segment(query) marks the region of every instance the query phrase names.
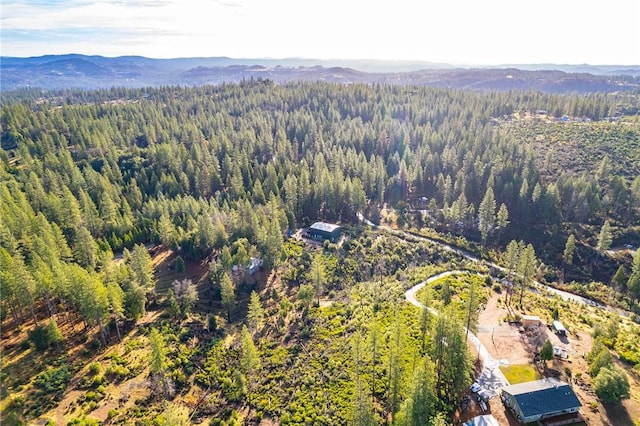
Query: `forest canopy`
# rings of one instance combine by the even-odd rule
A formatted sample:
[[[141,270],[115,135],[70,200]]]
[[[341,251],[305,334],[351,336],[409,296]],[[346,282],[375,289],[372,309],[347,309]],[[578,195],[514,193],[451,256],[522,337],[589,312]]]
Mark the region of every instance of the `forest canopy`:
[[[157,303],[156,280],[148,248],[158,244],[179,254],[173,266],[181,274],[187,262],[204,262],[230,323],[234,321],[237,285],[228,272],[233,265],[243,268],[254,258],[262,258],[267,271],[281,270],[282,278],[296,286],[301,335],[320,338],[310,343],[344,363],[355,362],[352,376],[342,375],[347,391],[331,402],[317,395],[327,406],[313,415],[348,418],[353,396],[360,416],[400,413],[400,419],[410,419],[410,410],[424,409],[430,419],[452,411],[457,394],[469,383],[470,363],[454,308],[438,320],[430,342],[404,330],[414,322],[408,309],[395,310],[396,298],[406,286],[408,270],[420,261],[435,265],[451,260],[428,249],[374,243],[370,235],[358,233],[339,250],[328,244],[313,257],[285,238],[286,233],[320,220],[356,226],[359,212],[377,223],[382,208],[396,209],[396,225],[418,230],[428,227],[452,240],[461,236],[480,252],[503,251],[511,240],[524,240],[547,267],[541,274],[550,281],[613,281],[627,308],[640,298],[638,258],[610,258],[606,252],[614,244],[640,245],[640,122],[637,115],[639,94],[548,95],[537,92],[480,92],[405,86],[314,83],[274,84],[264,79],[217,86],[42,92],[35,90],[2,93],[0,168],[0,277],[3,318],[11,317],[17,324],[32,320],[41,327],[33,340],[45,348],[60,344],[60,331],[53,317],[63,315],[99,330],[96,346],[107,345],[121,335],[120,324],[140,320],[151,303]],[[248,328],[243,328],[240,346],[223,355],[220,339],[200,351],[207,374],[196,379],[203,387],[212,386],[214,375],[230,401],[246,400],[295,424],[310,407],[301,405],[281,413],[259,397],[278,380],[260,377],[259,353],[275,365],[281,363],[275,343],[258,339],[265,322],[260,299],[252,294]],[[377,338],[375,327],[364,327],[357,314],[343,305],[321,312],[312,308],[323,292],[338,291],[372,302],[362,318],[381,323],[387,336],[383,353],[392,369],[436,373],[434,384],[409,375],[407,386],[379,383],[377,359],[359,359],[361,348]],[[177,353],[180,329],[173,323],[149,332],[154,350],[153,385],[169,394],[176,391],[167,383],[185,383],[186,377],[169,376],[165,359],[168,344]],[[166,293],[172,317],[187,318],[199,297],[191,281],[181,276]],[[272,317],[277,315],[280,333],[294,307],[275,293]],[[326,365],[315,366],[296,396],[311,392]],[[365,284],[378,275],[388,294],[379,301]],[[437,352],[437,332],[448,333],[452,347],[447,355]],[[342,339],[339,347],[323,346],[328,331],[348,340],[349,354]],[[413,358],[393,352],[406,341],[411,342]],[[459,377],[442,362],[466,366]],[[369,392],[379,399],[375,408],[368,404]],[[217,319],[210,317],[209,331],[215,332]],[[364,390],[364,382],[373,384],[373,390]]]

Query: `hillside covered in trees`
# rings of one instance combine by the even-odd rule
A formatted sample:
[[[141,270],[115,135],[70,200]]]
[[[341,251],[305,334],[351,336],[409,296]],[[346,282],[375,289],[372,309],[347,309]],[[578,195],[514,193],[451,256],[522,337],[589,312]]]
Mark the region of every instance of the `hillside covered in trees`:
[[[36,87],[46,89],[99,89],[117,86],[136,88],[156,86],[237,83],[247,79],[268,79],[278,84],[303,81],[321,81],[348,84],[394,84],[481,90],[538,90],[549,93],[570,93],[615,92],[637,90],[640,86],[640,70],[638,66],[608,66],[537,64],[504,65],[497,67],[477,66],[473,68],[456,66],[450,64],[415,61],[326,60],[293,58],[283,59],[210,57],[162,59],[155,59],[138,56],[110,57],[67,54],[23,58],[0,56],[0,86],[4,91]]]
[[[489,291],[480,281],[461,282],[453,302],[436,286],[424,298],[444,313],[430,320],[402,301],[403,291],[430,274],[454,267],[478,268],[454,253],[444,253],[428,242],[414,243],[380,236],[359,223],[358,212],[378,224],[383,211],[394,210],[396,226],[432,235],[499,262],[510,241],[526,241],[540,258],[535,271],[537,278],[639,314],[640,256],[622,248],[640,246],[640,127],[638,94],[549,95],[538,92],[477,92],[408,86],[313,83],[274,84],[266,79],[217,86],[41,92],[36,90],[2,93],[0,168],[0,276],[4,340],[28,327],[30,337],[7,347],[3,359],[3,412],[7,421],[31,420],[56,408],[71,387],[83,396],[67,411],[81,423],[107,398],[115,385],[128,381],[146,389],[136,405],[123,400],[103,417],[114,424],[165,422],[176,416],[224,422],[271,419],[282,424],[416,424],[421,417],[445,425],[470,382],[474,362],[467,349],[461,320],[477,301],[471,295]],[[343,245],[326,244],[311,250],[287,235],[318,220],[343,224],[347,235]],[[28,359],[37,366],[30,374],[9,375],[18,364],[6,365],[7,357]],[[253,257],[264,261],[262,274],[252,278],[245,267]],[[171,263],[155,262],[161,253],[171,253]],[[191,272],[205,269],[205,279]]]

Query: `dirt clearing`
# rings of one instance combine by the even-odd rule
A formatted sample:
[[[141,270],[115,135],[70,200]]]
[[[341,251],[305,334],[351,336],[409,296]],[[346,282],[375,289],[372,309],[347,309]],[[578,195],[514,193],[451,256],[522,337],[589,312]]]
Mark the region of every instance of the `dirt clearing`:
[[[497,302],[502,298],[498,295],[493,295],[487,302],[485,309],[479,314],[478,329],[477,336],[482,343],[493,357],[498,360],[504,361],[508,364],[525,364],[533,361],[533,354],[527,349],[523,343],[523,339],[518,327],[505,321],[509,312],[502,305]]]

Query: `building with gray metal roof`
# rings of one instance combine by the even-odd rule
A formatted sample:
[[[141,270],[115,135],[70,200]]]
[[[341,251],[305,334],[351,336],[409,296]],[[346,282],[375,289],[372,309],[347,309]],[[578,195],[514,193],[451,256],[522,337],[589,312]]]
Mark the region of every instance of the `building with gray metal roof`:
[[[322,222],[316,222],[310,226],[308,230],[308,233],[311,238],[317,240],[329,240],[333,242],[338,241],[341,235],[342,228],[339,225]]]

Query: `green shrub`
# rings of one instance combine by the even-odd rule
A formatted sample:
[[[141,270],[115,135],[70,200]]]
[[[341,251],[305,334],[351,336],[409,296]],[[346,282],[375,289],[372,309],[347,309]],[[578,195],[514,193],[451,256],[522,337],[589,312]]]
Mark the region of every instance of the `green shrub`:
[[[141,348],[144,345],[140,338],[136,338],[129,339],[125,344],[125,354],[129,354],[132,350]],[[118,354],[114,352],[110,355],[120,358]]]
[[[63,337],[55,321],[52,318],[47,326],[37,325],[33,330],[29,332],[28,338],[33,342],[36,350],[41,352],[47,349],[52,345],[63,341]],[[24,350],[28,349],[28,345]]]
[[[105,374],[110,377],[114,377],[117,380],[122,380],[128,377],[130,373],[130,370],[126,367],[122,365],[118,364],[113,364],[109,367],[108,367]]]
[[[90,374],[95,375],[101,372],[102,368],[101,364],[98,362],[92,362],[89,366],[89,370]]]
[[[41,325],[37,325],[33,330],[29,332],[29,339],[34,345],[35,350],[41,352],[47,349],[52,344],[49,334],[48,328]]]
[[[640,364],[640,354],[636,351],[628,350],[624,350],[626,351],[621,351],[619,354],[621,360],[632,366],[634,366],[638,364]]]
[[[10,408],[13,409],[21,409],[25,406],[25,401],[23,397],[19,396],[18,396],[14,398],[11,398],[10,404]]]
[[[101,348],[101,343],[99,339],[95,338],[89,343],[89,349],[95,351],[96,351]]]
[[[99,376],[95,376],[92,382],[92,387],[96,388],[104,385],[107,381],[106,377],[103,375],[97,375]]]
[[[182,388],[183,387],[187,384],[187,378],[182,369],[179,368],[172,371],[171,376],[175,384],[178,388]]]
[[[572,376],[572,370],[568,367],[566,367],[565,370],[565,375],[569,378],[573,377]]]
[[[90,402],[97,402],[105,398],[106,393],[106,389],[104,387],[100,387],[97,389],[88,391],[85,395],[85,401]]]
[[[598,397],[606,404],[612,404],[619,403],[624,399],[628,399],[630,396],[630,385],[626,373],[619,368],[611,366],[613,367],[603,367],[597,376],[594,380],[594,389]]]
[[[227,377],[223,377],[220,381],[223,392],[227,398],[231,401],[236,402],[241,401],[246,393],[246,378],[242,375],[240,371],[235,370],[231,378]]]
[[[213,314],[209,314],[207,320],[207,324],[209,332],[215,332],[217,329],[217,324],[215,316]]]
[[[613,359],[608,349],[605,348],[600,351],[600,353],[594,357],[590,364],[589,369],[589,374],[593,377],[597,377],[601,369],[611,367],[613,364]]]
[[[71,378],[71,372],[69,369],[68,365],[63,365],[57,368],[51,368],[37,375],[34,381],[34,385],[43,393],[48,394],[61,395],[65,390]]]

